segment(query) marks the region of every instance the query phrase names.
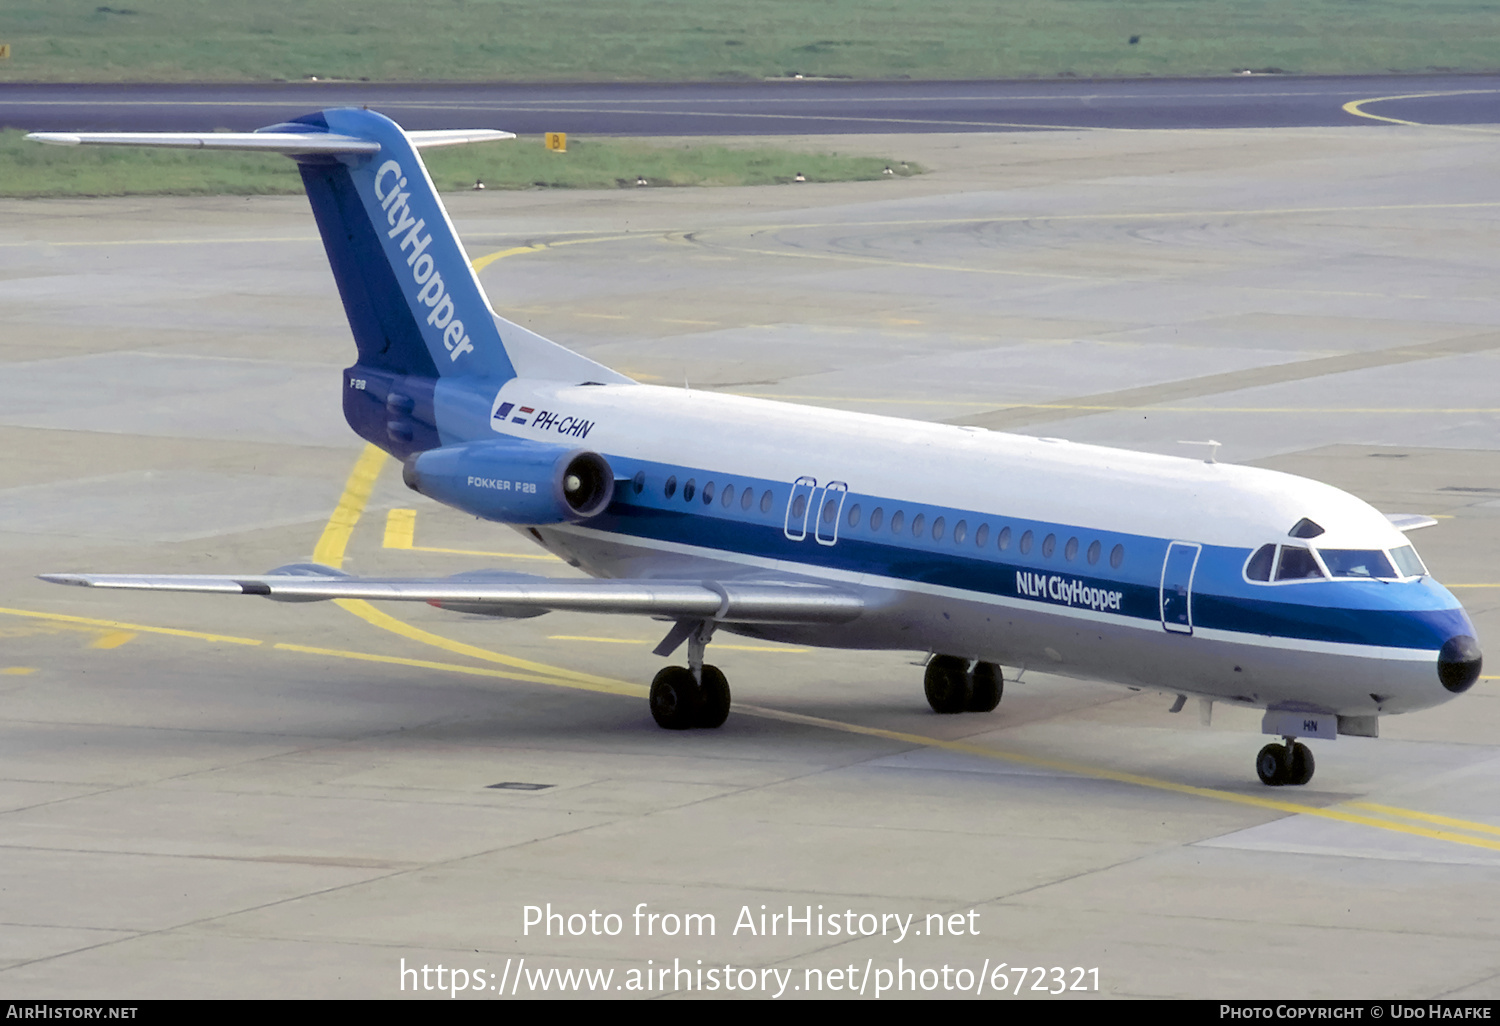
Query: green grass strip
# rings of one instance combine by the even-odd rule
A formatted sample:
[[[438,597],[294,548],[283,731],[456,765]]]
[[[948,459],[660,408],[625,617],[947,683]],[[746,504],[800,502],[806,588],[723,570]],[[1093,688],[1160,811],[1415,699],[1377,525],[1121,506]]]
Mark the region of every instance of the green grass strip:
[[[792,75],[943,79],[1049,76],[1223,75],[1245,68],[1277,68],[1296,73],[1355,73],[1443,69],[1486,70],[1500,67],[1500,3],[1491,0],[948,0],[936,5],[918,0],[574,0],[263,0],[234,4],[184,0],[7,0],[0,8],[0,41],[12,45],[11,58],[0,62],[0,81],[260,81],[334,77],[354,81],[653,80],[751,79]]]
[[[793,152],[765,146],[738,147],[687,142],[671,145],[632,141],[570,139],[566,153],[548,152],[538,137],[433,150],[423,155],[439,191],[465,190],[482,180],[487,189],[635,187],[642,176],[650,186],[759,185],[793,182],[799,172],[810,182],[882,179],[887,165],[898,175],[917,174],[921,169],[874,157]],[[19,130],[0,133],[0,196],[30,198],[75,196],[295,194],[303,190],[294,164],[284,157],[245,153],[88,146],[58,147],[27,141]]]
[[[874,78],[967,79],[1073,75],[1085,77],[1224,75],[1246,68],[1317,74],[1500,69],[1500,2],[1493,0],[947,0],[938,5],[919,0],[580,0],[259,0],[248,3],[212,3],[196,0],[8,0],[0,6],[0,43],[11,44],[11,58],[0,62],[0,81],[255,81],[333,78],[357,81],[561,81],[758,79],[793,75]]]

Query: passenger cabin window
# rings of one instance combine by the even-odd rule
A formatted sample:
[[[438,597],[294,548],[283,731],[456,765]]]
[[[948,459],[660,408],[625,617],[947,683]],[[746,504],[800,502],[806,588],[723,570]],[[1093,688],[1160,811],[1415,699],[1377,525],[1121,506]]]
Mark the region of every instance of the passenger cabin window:
[[[1391,551],[1391,556],[1403,576],[1421,576],[1427,573],[1425,567],[1412,546],[1408,545]]]
[[[859,525],[861,518],[861,508],[860,504],[856,503],[849,510],[847,516],[848,524],[851,528]]]
[[[772,490],[766,489],[763,494],[760,503],[760,509],[763,514],[769,514],[772,508],[774,500]]]
[[[664,497],[670,499],[675,494],[677,486],[677,480],[675,476],[669,476],[664,485]]]
[[[1022,554],[1029,554],[1033,543],[1033,532],[1028,530],[1022,534],[1019,544],[1019,549]]]
[[[1250,558],[1246,565],[1245,576],[1249,581],[1270,582],[1276,549],[1275,545],[1268,544],[1260,547]]]
[[[1087,558],[1089,565],[1096,565],[1101,555],[1102,549],[1101,544],[1097,539],[1091,542],[1087,554]]]
[[[1004,551],[1009,547],[1012,535],[1011,528],[1006,525],[999,533],[997,544],[1000,551]]]
[[[967,526],[966,522],[961,520],[954,526],[953,539],[956,544],[961,544],[966,540],[967,534]]]
[[[981,525],[976,532],[975,537],[975,543],[977,547],[982,548],[987,544],[990,530],[988,523]]]
[[[1323,578],[1323,573],[1311,551],[1297,546],[1282,546],[1281,556],[1276,574],[1276,581],[1314,579]]]
[[[925,515],[920,513],[914,517],[912,524],[912,533],[914,537],[920,537],[923,535],[925,523]]]
[[[1113,547],[1110,557],[1110,566],[1114,569],[1119,569],[1122,565],[1125,553],[1122,545],[1118,544]]]
[[[733,501],[735,492],[732,484],[726,484],[723,491],[721,499],[721,505],[726,509],[731,508]]]
[[[1383,551],[1377,550],[1320,549],[1319,553],[1331,576],[1338,578],[1345,577],[1379,579],[1395,579],[1398,575]]]
[[[741,496],[740,505],[742,511],[749,511],[754,500],[753,488],[747,487],[744,488]]]
[[[905,519],[903,511],[898,510],[891,516],[891,532],[897,534],[901,532]]]
[[[714,482],[710,481],[704,485],[702,492],[702,502],[706,505],[711,505],[715,489]]]

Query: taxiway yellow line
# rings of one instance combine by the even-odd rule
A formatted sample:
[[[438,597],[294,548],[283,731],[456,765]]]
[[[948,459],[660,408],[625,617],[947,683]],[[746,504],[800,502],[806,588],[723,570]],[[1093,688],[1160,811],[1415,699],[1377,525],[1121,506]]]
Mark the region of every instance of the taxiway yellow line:
[[[13,666],[9,667],[0,668],[0,675],[7,675],[16,676],[29,675],[35,672],[36,668],[32,667]]]
[[[388,512],[382,548],[406,551],[536,560],[554,561],[558,558],[548,553],[518,553],[455,549],[414,545],[414,539],[417,511],[410,509],[393,509]]]
[[[499,670],[431,660],[425,660],[288,643],[276,643],[273,647],[279,650],[351,660],[434,670],[465,675],[515,680],[538,684],[570,687],[576,689],[637,698],[647,697],[649,689],[644,686],[625,682],[610,682],[603,678],[595,678],[582,674],[536,676],[518,672],[513,669]]]
[[[68,623],[79,624],[121,632],[141,632],[190,638],[211,642],[250,645],[260,645],[264,642],[260,639],[224,635],[174,628],[159,627],[61,614],[0,607],[0,615],[6,615]]]
[[[1495,89],[1473,89],[1468,90],[1438,91],[1360,99],[1346,103],[1341,107],[1345,112],[1358,117],[1411,127],[1425,127],[1442,128],[1486,134],[1495,134],[1493,129],[1464,125],[1440,125],[1418,122],[1374,114],[1362,109],[1365,104],[1412,99],[1420,99],[1462,95],[1471,95],[1495,93]]]
[[[1500,851],[1500,842],[1444,830],[1432,829],[1343,811],[1337,808],[1325,808],[1272,798],[1202,787],[1045,757],[995,749],[965,741],[951,741],[755,706],[737,704],[738,711],[771,719],[817,727],[1034,766],[1077,775],[1293,814],[1306,815],[1471,846]],[[1492,831],[1489,825],[1438,817],[1447,824],[1469,830]],[[1421,819],[1428,815],[1379,805],[1385,814]]]
[[[1383,815],[1415,820],[1453,827],[1458,829],[1500,836],[1500,827],[1446,816],[1419,812],[1380,804],[1363,802],[1347,802],[1348,807],[1364,809]]]
[[[496,251],[471,260],[471,265],[476,273],[497,261],[512,256],[568,246],[592,244],[635,238],[648,237],[653,233],[636,232],[621,234],[527,244]]]

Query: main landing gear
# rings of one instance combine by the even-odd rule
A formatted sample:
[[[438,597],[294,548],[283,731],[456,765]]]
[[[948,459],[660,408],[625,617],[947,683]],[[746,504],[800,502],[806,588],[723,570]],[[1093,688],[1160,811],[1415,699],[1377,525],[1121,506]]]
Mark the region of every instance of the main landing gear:
[[[1269,786],[1303,785],[1309,782],[1314,773],[1315,761],[1311,752],[1308,748],[1291,737],[1285,737],[1285,744],[1268,744],[1259,753],[1256,760],[1256,769],[1261,782]]]
[[[697,626],[687,638],[689,646],[689,667],[668,666],[657,673],[651,685],[649,700],[652,716],[660,727],[673,730],[683,730],[695,727],[718,728],[726,721],[731,703],[730,689],[724,675],[717,667],[703,662],[706,646],[713,632],[713,624],[704,623]],[[673,639],[671,634],[663,646]]]
[[[1003,694],[1003,679],[1000,667],[992,663],[976,662],[971,667],[968,659],[936,654],[928,661],[924,679],[924,688],[929,705],[936,713],[989,712],[996,708]]]

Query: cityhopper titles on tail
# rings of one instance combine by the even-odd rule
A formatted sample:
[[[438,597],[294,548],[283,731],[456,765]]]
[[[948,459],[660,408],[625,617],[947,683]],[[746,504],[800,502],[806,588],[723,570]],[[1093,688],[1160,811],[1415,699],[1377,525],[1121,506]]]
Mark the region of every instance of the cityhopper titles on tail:
[[[432,578],[358,578],[318,564],[291,564],[260,575],[46,574],[44,580],[91,587],[258,595],[285,602],[340,598],[417,602],[505,619],[563,610],[650,617],[672,623],[655,652],[664,658],[686,646],[686,665],[668,665],[651,681],[649,711],[664,729],[718,728],[730,713],[730,685],[706,652],[720,632],[815,647],[916,650],[926,656],[923,688],[936,714],[992,713],[1007,681],[1026,668],[1175,694],[1174,712],[1196,697],[1206,718],[1215,701],[1264,709],[1263,732],[1281,738],[1261,748],[1254,767],[1265,785],[1306,784],[1315,765],[1304,739],[1378,735],[1379,718],[1445,703],[1474,686],[1483,665],[1473,626],[1458,601],[1429,574],[1404,532],[1435,523],[1422,515],[1383,515],[1352,495],[1313,481],[1260,469],[640,384],[495,315],[418,154],[420,148],[510,137],[492,130],[409,132],[371,110],[331,109],[252,133],[35,133],[30,138],[58,144],[139,145],[280,152],[297,162],[348,318],[358,356],[344,374],[344,413],[353,431],[402,461],[404,482],[419,493],[517,532],[591,575],[581,580],[491,571]]]

